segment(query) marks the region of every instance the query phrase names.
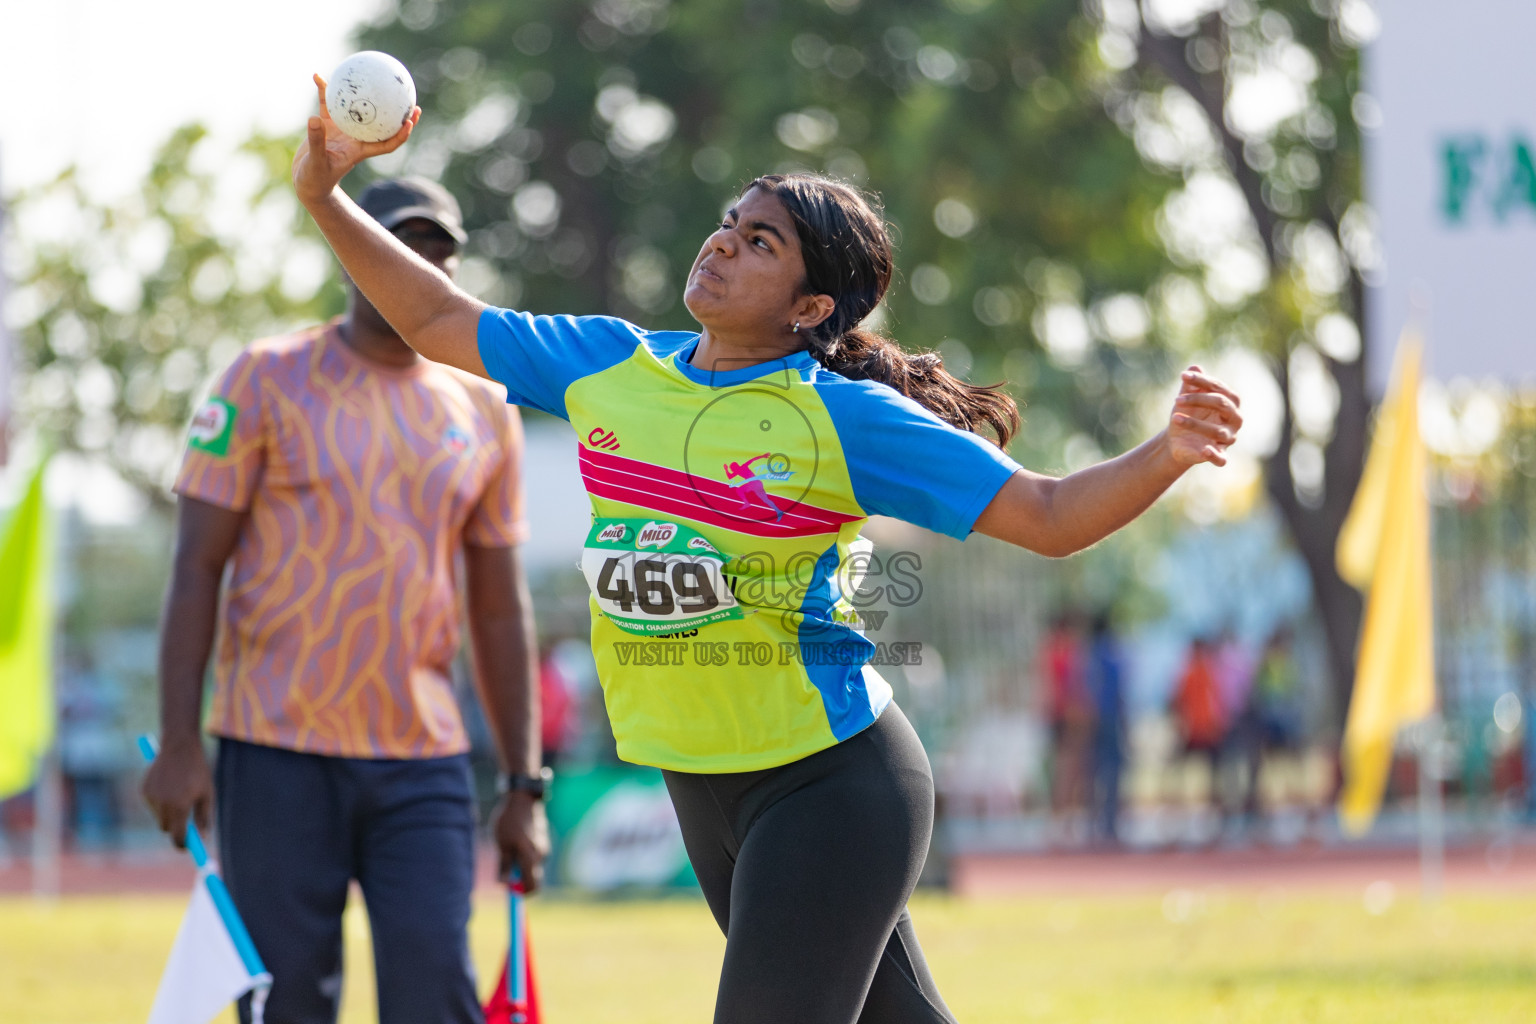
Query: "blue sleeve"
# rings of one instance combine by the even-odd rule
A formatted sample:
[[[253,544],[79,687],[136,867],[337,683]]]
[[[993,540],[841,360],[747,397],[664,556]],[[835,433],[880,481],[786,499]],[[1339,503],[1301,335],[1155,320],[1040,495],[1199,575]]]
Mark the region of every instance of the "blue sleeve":
[[[564,394],[573,382],[625,361],[651,333],[618,318],[598,316],[547,316],[490,307],[482,312],[478,325],[477,342],[480,356],[490,376],[507,387],[508,402],[535,408],[568,420]]]
[[[838,434],[857,502],[865,512],[897,518],[962,540],[970,534],[977,518],[1004,484],[1020,467],[1005,453],[984,438],[956,428],[886,385],[823,375],[816,386]]]

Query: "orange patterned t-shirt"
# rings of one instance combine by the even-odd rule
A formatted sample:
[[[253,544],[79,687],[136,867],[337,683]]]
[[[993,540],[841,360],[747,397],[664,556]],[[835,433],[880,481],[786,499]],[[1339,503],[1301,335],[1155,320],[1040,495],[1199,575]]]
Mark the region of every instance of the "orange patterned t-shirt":
[[[460,545],[513,546],[526,537],[519,477],[521,423],[497,384],[425,360],[408,369],[386,368],[351,351],[333,325],[250,345],[224,373],[192,422],[189,444],[174,490],[181,495],[250,514],[239,535],[226,585],[208,730],[220,736],[318,754],[365,758],[425,758],[458,754],[469,748],[450,680],[450,664],[459,644],[454,558]]]

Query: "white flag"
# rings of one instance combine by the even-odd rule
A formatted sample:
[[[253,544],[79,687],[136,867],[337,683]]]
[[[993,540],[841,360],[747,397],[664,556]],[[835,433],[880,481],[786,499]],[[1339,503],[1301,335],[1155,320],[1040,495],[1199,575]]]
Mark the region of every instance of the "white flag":
[[[263,1003],[271,982],[237,917],[233,929],[227,921],[220,903],[233,915],[233,906],[218,874],[207,869],[200,872],[186,913],[174,943],[149,1018],[149,1024],[206,1024],[246,992],[255,990],[252,1007],[254,1024],[261,1024]]]

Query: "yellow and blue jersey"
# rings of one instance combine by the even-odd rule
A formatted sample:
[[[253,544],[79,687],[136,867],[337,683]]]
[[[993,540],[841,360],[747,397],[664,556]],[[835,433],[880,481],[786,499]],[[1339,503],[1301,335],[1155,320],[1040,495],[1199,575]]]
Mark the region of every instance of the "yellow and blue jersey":
[[[891,700],[891,688],[868,663],[876,647],[863,634],[853,602],[867,544],[858,535],[868,515],[889,515],[961,539],[1018,465],[988,441],[953,427],[883,383],[851,380],[821,367],[808,352],[727,371],[703,371],[688,363],[700,336],[691,332],[651,332],[611,317],[540,316],[489,308],[479,320],[478,349],[490,375],[507,386],[509,401],[563,417],[573,425],[594,521],[581,562],[592,591],[592,649],[621,758],[678,771],[711,773],[759,770],[795,761],[868,728]]]

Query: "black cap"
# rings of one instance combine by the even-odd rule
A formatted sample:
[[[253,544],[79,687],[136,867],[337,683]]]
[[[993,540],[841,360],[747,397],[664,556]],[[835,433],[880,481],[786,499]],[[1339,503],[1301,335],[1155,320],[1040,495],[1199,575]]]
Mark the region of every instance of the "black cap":
[[[462,226],[462,217],[459,205],[452,195],[439,184],[422,178],[381,179],[368,185],[356,199],[362,209],[390,231],[411,218],[424,218],[440,226],[460,245],[465,243],[467,236]]]

